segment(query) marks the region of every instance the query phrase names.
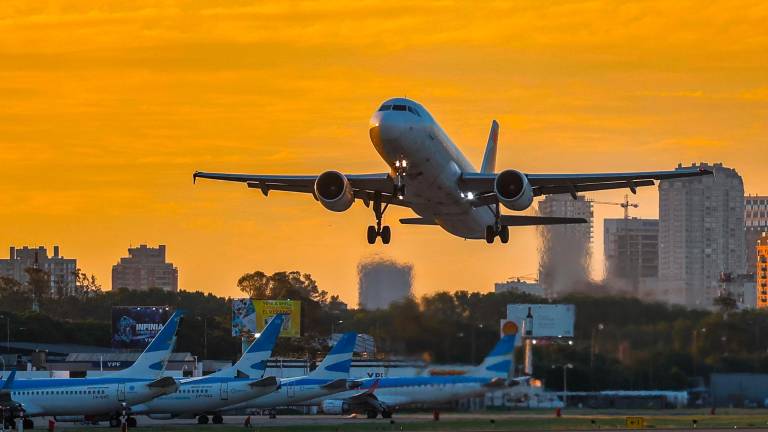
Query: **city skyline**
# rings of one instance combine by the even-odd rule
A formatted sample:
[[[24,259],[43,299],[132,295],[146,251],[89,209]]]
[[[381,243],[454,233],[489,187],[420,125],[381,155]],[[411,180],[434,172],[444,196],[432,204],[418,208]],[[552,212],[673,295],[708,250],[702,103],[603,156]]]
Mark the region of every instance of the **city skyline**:
[[[768,18],[766,7],[652,2],[636,5],[595,4],[455,6],[420,4],[351,5],[332,2],[298,7],[274,3],[257,7],[210,5],[177,7],[99,6],[79,2],[63,7],[8,2],[2,9],[0,53],[3,57],[0,128],[0,189],[0,245],[58,244],[108,290],[111,267],[129,244],[169,244],[170,260],[180,269],[179,288],[237,296],[236,279],[245,272],[295,270],[311,273],[322,288],[355,305],[358,261],[377,254],[414,264],[416,296],[442,289],[492,291],[494,282],[537,272],[538,254],[535,228],[512,229],[509,245],[487,245],[453,239],[429,227],[404,227],[392,221],[411,214],[395,209],[386,215],[395,233],[390,246],[368,246],[364,240],[365,227],[373,221],[369,210],[357,203],[345,214],[332,214],[313,201],[274,192],[267,202],[256,190],[208,183],[192,187],[191,174],[196,169],[250,172],[320,173],[328,168],[360,173],[384,169],[368,139],[367,120],[382,100],[404,94],[426,104],[477,167],[492,118],[501,122],[498,166],[532,172],[619,171],[674,169],[678,163],[721,162],[742,174],[745,194],[768,195],[768,174],[755,151],[766,148],[768,101],[768,41],[753,34]],[[603,276],[602,218],[623,216],[619,207],[595,206],[592,277]],[[658,218],[658,191],[640,188],[632,216]],[[600,201],[621,201],[625,191],[586,194]]]

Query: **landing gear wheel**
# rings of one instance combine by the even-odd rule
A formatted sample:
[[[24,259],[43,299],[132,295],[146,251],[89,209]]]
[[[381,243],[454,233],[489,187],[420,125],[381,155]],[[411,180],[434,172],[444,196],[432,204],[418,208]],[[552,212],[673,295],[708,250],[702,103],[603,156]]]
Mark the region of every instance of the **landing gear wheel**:
[[[215,424],[222,424],[223,422],[223,417],[220,415],[217,414],[212,417],[212,423]]]
[[[381,237],[383,245],[384,244],[389,244],[391,239],[391,230],[389,226],[384,226],[381,231],[379,235]]]
[[[487,225],[489,226],[486,226],[485,235],[485,239],[488,244],[492,244],[493,243],[496,236],[496,232],[495,228],[491,225]]]
[[[372,226],[368,226],[367,233],[367,240],[369,244],[374,244],[378,235],[376,228],[376,227]]]
[[[367,418],[369,419],[373,419],[377,418],[378,414],[378,412],[373,410],[369,411],[367,411]]]
[[[393,413],[391,411],[385,410],[386,411],[382,411],[381,416],[382,414],[382,418],[384,418],[388,419],[392,418]]]
[[[127,425],[129,428],[133,428],[137,427],[137,419],[134,417],[128,417],[126,421]]]
[[[200,415],[199,417],[198,415],[197,422],[199,424],[204,425],[209,423],[209,419],[207,415]]]
[[[24,418],[22,423],[25,430],[30,430],[34,428],[34,423],[32,419],[28,418]]]
[[[110,418],[109,421],[109,426],[114,428],[119,427],[121,426],[122,422],[119,418]]]
[[[498,234],[500,241],[504,244],[508,243],[509,239],[509,227],[507,226],[501,226],[501,227]]]

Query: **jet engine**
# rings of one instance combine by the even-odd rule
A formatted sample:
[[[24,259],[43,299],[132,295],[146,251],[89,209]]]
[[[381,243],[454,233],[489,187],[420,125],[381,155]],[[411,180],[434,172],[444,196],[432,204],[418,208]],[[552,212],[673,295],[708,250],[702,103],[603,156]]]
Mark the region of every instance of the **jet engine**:
[[[323,206],[327,209],[336,212],[342,212],[348,209],[354,203],[354,194],[351,185],[344,175],[336,171],[327,171],[318,176],[315,182],[314,191],[316,196]]]
[[[341,400],[324,400],[321,404],[321,409],[323,413],[328,414],[344,414],[349,412],[348,404]]]
[[[494,181],[494,190],[500,203],[510,210],[521,211],[530,207],[533,201],[533,190],[526,176],[518,171],[514,170],[505,170],[497,175]]]

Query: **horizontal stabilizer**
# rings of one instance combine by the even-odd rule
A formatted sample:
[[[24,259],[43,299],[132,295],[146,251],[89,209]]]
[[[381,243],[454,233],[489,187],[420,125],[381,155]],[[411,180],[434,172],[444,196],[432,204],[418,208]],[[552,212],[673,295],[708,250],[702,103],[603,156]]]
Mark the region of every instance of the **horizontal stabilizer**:
[[[511,215],[502,215],[500,218],[500,224],[504,226],[529,226],[548,225],[571,224],[576,224],[589,223],[586,219],[582,218],[562,217],[529,216]]]
[[[437,225],[437,222],[431,219],[423,218],[419,217],[416,217],[412,218],[403,218],[399,220],[401,224],[420,225]]]
[[[345,379],[336,379],[320,386],[325,390],[339,390],[339,391],[348,389],[347,388],[347,380]]]
[[[487,382],[487,383],[483,384],[484,387],[489,388],[501,388],[506,386],[506,380],[502,378],[498,377],[496,377]]]
[[[268,387],[276,387],[278,384],[277,378],[273,376],[267,376],[269,377],[262,378],[253,382],[248,385],[253,388]]]
[[[166,389],[171,388],[178,387],[178,384],[174,378],[168,376],[164,376],[149,383],[147,387],[154,388]]]

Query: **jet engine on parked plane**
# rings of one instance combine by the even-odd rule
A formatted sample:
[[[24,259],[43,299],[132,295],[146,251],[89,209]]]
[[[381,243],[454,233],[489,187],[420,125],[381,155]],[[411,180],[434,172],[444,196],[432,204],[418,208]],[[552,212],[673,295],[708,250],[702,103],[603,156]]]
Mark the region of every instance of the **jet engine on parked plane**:
[[[321,409],[323,413],[328,414],[344,414],[349,412],[348,405],[344,401],[340,400],[324,400],[321,404]]]
[[[499,173],[494,181],[494,190],[500,203],[510,210],[521,211],[530,207],[533,201],[533,190],[526,176],[518,171],[509,169]]]
[[[354,203],[354,194],[351,185],[345,176],[339,172],[335,171],[326,171],[317,177],[314,186],[314,191],[317,198],[326,209],[336,212],[342,212],[348,209]]]

